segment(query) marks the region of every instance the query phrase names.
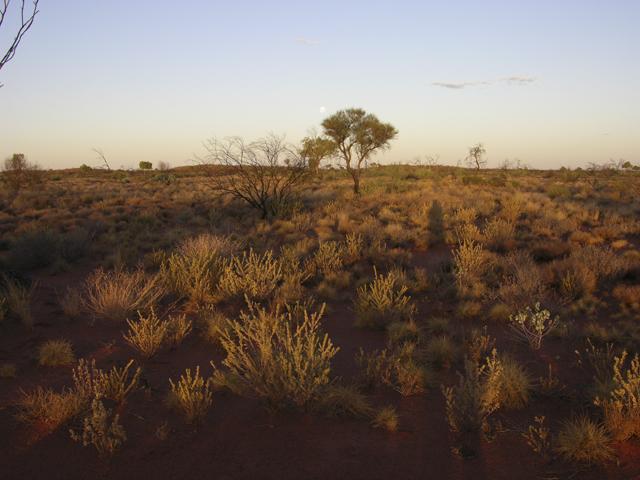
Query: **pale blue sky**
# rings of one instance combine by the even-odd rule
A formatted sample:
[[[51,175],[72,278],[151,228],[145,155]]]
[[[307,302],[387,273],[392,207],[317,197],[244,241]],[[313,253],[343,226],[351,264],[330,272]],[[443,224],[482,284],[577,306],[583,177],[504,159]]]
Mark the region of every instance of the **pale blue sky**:
[[[535,167],[575,166],[621,158],[640,163],[640,0],[440,1],[284,1],[42,0],[39,16],[13,61],[0,74],[0,159],[20,151],[47,169],[98,163],[91,149],[102,148],[114,166],[134,166],[141,160],[185,164],[201,151],[201,141],[212,136],[240,135],[250,139],[272,132],[284,134],[295,143],[328,114],[351,105],[361,107],[396,125],[400,133],[391,150],[376,159],[403,163],[425,155],[439,155],[443,163],[455,164],[476,141],[485,143],[491,165],[516,157]]]

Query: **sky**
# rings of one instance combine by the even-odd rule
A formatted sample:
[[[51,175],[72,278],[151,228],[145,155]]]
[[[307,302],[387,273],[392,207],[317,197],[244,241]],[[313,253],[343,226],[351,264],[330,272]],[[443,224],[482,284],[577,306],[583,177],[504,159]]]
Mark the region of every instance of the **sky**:
[[[174,166],[190,164],[203,151],[202,144],[207,138],[240,135],[249,141],[275,132],[295,144],[337,109],[361,107],[400,130],[389,150],[375,157],[375,161],[400,164],[437,156],[442,164],[455,164],[466,156],[469,145],[484,143],[490,167],[515,158],[534,168],[576,167],[621,158],[640,164],[640,0],[635,0],[333,1],[108,0],[40,0],[40,13],[12,62],[0,70],[0,158],[20,152],[45,169],[100,165],[93,148],[102,150],[113,167],[136,167],[139,161],[167,162]],[[0,28],[0,51],[7,43],[12,17]]]

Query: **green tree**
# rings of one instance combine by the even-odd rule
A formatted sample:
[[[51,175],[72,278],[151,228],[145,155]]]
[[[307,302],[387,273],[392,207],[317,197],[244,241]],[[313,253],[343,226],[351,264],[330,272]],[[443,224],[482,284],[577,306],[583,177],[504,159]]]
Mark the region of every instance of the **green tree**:
[[[361,168],[374,152],[389,148],[389,142],[394,139],[398,132],[391,124],[381,122],[376,116],[358,108],[353,108],[339,111],[326,119],[321,123],[325,134],[334,143],[336,153],[345,163],[346,169],[354,181],[354,190],[355,194],[360,194],[360,186]]]
[[[142,170],[151,170],[152,168],[152,163],[147,161],[140,161],[139,164],[139,168]]]
[[[306,162],[309,169],[314,175],[318,173],[319,167],[322,160],[332,155],[335,151],[335,144],[331,139],[315,136],[310,137],[305,137],[302,141],[302,146],[300,150],[300,155]]]

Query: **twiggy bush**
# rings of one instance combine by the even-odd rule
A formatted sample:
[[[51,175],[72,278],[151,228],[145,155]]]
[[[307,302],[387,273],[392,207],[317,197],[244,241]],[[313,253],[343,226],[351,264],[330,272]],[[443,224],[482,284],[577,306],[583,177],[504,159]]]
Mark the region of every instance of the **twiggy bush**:
[[[210,381],[203,378],[200,374],[200,370],[198,365],[193,376],[190,369],[186,369],[176,384],[170,379],[171,392],[168,402],[171,406],[175,406],[185,417],[188,423],[192,423],[200,420],[207,412],[211,406],[213,401],[213,395]]]
[[[119,415],[112,412],[104,407],[103,402],[98,398],[94,398],[91,404],[91,410],[83,420],[83,427],[81,432],[76,432],[71,429],[70,432],[71,437],[74,441],[82,443],[83,446],[93,445],[101,457],[111,455],[127,440],[125,430],[119,422]]]
[[[324,305],[318,311],[310,314],[305,310],[302,319],[295,323],[291,313],[283,314],[277,307],[274,312],[269,312],[250,302],[248,312],[242,312],[239,319],[230,323],[229,327],[222,332],[220,339],[227,355],[223,363],[229,370],[225,373],[230,385],[235,385],[239,393],[252,393],[267,400],[275,406],[290,404],[301,407],[315,399],[330,379],[331,360],[338,351],[327,335],[320,332],[320,320],[324,311]]]
[[[174,347],[176,347],[181,344],[184,340],[192,331],[192,321],[187,318],[185,314],[180,314],[182,315],[170,316],[167,321],[168,325],[167,338],[170,344]]]
[[[545,416],[535,416],[533,424],[529,425],[526,431],[522,433],[523,437],[534,452],[545,457],[549,454],[551,442],[550,443],[551,438],[549,429],[545,424]]]
[[[283,279],[283,272],[282,263],[273,257],[273,253],[268,251],[261,255],[251,250],[247,252],[243,252],[242,256],[235,256],[225,262],[219,283],[219,288],[226,297],[240,297],[245,296],[254,301],[265,301],[274,293]]]
[[[606,429],[601,425],[595,423],[585,416],[581,416],[564,423],[558,435],[556,443],[556,450],[561,456],[567,460],[581,463],[592,464],[603,463],[613,458],[613,450],[611,449],[610,442]]]
[[[75,357],[73,351],[71,343],[64,340],[49,340],[40,346],[38,353],[38,361],[41,366],[54,366],[69,365],[75,361]]]
[[[224,259],[238,248],[237,243],[227,238],[208,234],[204,234],[184,241],[162,264],[161,272],[171,291],[181,297],[185,297],[197,304],[215,300],[217,287],[224,265]]]
[[[535,350],[540,349],[543,340],[558,324],[558,317],[551,318],[550,312],[545,309],[541,309],[540,304],[536,303],[533,310],[529,307],[515,315],[509,316],[510,325],[517,336],[528,342],[531,348]]]
[[[608,397],[601,399],[596,397],[595,404],[602,408],[604,415],[604,421],[607,428],[612,434],[615,440],[621,441],[640,435],[640,357],[636,354],[627,366],[626,361],[628,355],[625,350],[621,355],[614,358],[613,368],[612,389]]]
[[[355,233],[348,233],[345,238],[345,242],[343,259],[345,263],[350,264],[354,263],[361,259],[363,254],[364,248],[364,241],[362,235]]]
[[[105,398],[121,404],[125,401],[127,396],[138,388],[141,371],[139,367],[134,370],[130,370],[135,361],[131,360],[123,367],[119,368],[115,366],[107,371],[102,370],[96,367],[95,360],[88,361],[81,359],[73,370],[74,390],[77,396],[87,404],[93,398]]]
[[[515,226],[512,222],[498,218],[494,218],[487,223],[483,232],[487,246],[492,249],[502,251],[510,249],[514,246]]]
[[[487,357],[482,365],[467,359],[465,363],[465,373],[458,373],[459,379],[458,384],[453,387],[441,387],[446,403],[447,418],[451,430],[455,432],[471,432],[486,431],[488,427],[488,417],[500,407],[502,366],[495,349],[493,349],[491,356]]]
[[[391,273],[383,275],[374,270],[374,279],[371,283],[363,285],[358,288],[355,304],[357,326],[373,328],[384,328],[389,324],[396,321],[410,320],[416,308],[410,303],[410,297],[406,295],[407,287],[398,285],[397,277]]]
[[[108,272],[98,269],[87,279],[85,287],[84,306],[95,318],[117,321],[123,321],[136,311],[146,312],[156,304],[164,294],[164,290],[160,276],[155,275],[148,278],[142,270],[128,272],[117,270]]]
[[[338,242],[332,241],[326,241],[320,243],[318,248],[311,259],[306,264],[305,269],[313,274],[314,273],[319,273],[325,276],[335,272],[341,269],[343,265],[343,251],[342,247]]]
[[[148,316],[138,312],[139,319],[135,322],[128,320],[129,330],[126,334],[123,334],[124,339],[144,356],[150,358],[158,352],[165,342],[169,333],[169,323],[165,320],[158,318],[152,308]]]

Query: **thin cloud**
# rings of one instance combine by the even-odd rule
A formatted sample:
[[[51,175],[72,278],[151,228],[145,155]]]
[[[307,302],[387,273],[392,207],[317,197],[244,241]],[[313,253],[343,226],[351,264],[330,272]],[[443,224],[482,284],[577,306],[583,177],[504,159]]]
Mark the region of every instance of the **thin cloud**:
[[[321,42],[318,40],[302,37],[298,37],[295,42],[301,45],[311,46],[315,46],[320,45]]]
[[[432,82],[432,85],[443,88],[455,90],[461,90],[469,87],[486,86],[500,84],[516,85],[521,86],[530,84],[536,81],[536,78],[532,77],[518,76],[512,76],[491,80],[458,82]]]

